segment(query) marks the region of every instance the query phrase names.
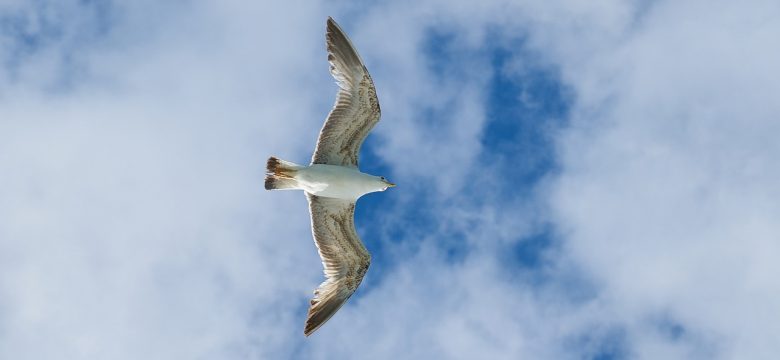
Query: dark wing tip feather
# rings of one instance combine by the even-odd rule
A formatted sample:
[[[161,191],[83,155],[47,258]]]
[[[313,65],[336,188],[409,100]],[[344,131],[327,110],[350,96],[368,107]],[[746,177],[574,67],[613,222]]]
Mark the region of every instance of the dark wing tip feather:
[[[336,22],[331,16],[328,16],[327,23],[327,33],[330,33],[335,31],[342,32],[339,25]]]
[[[331,62],[338,61],[343,62],[347,67],[360,69],[364,69],[363,63],[361,58],[348,36],[346,34],[336,22],[329,16],[327,23],[326,32],[326,43],[329,54],[328,60]],[[343,71],[349,69],[340,69]]]
[[[304,329],[304,335],[308,337],[310,335],[318,329],[332,317],[346,302],[346,298],[337,298],[315,299],[311,301],[312,305],[309,310],[309,311]]]

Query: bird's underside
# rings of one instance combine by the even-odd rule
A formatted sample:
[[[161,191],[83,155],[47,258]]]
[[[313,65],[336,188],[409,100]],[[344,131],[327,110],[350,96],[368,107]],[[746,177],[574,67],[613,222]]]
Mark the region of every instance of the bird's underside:
[[[359,152],[364,139],[380,118],[380,110],[373,82],[361,59],[348,38],[332,18],[328,18],[327,24],[326,39],[330,72],[337,81],[339,88],[336,101],[321,130],[312,159],[312,164],[334,165],[357,170]],[[311,301],[304,330],[304,335],[309,336],[334,315],[352,295],[360,284],[370,264],[370,255],[356,233],[354,222],[355,198],[345,199],[313,195],[307,192],[313,236],[323,264],[326,280],[317,288]],[[268,162],[265,187],[270,190],[289,189],[305,189],[307,185],[302,183],[303,175],[310,167],[301,166],[271,157]]]

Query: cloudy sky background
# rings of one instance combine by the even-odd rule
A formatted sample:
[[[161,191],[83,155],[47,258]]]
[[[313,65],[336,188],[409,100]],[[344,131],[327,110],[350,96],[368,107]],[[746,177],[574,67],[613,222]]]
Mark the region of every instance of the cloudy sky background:
[[[416,1],[297,1],[251,4],[240,1],[1,1],[0,6],[0,359],[349,359],[432,358],[473,359],[771,359],[779,353],[780,255],[780,69],[780,3],[773,1]],[[327,71],[323,29],[330,14],[353,39],[375,80],[384,116],[362,149],[362,170],[391,178],[399,187],[360,199],[356,222],[374,261],[362,287],[341,311],[309,339],[301,334],[311,291],[322,281],[321,266],[310,236],[306,201],[299,192],[266,192],[262,187],[265,159],[270,155],[305,164],[337,89]]]

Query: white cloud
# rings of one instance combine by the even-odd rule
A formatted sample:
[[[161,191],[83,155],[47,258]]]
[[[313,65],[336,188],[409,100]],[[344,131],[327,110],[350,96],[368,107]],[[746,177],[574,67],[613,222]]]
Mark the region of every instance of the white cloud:
[[[245,353],[247,343],[258,347],[284,344],[300,324],[290,316],[299,304],[284,300],[308,297],[302,290],[319,279],[319,265],[309,237],[304,199],[281,196],[270,202],[262,187],[265,157],[277,151],[288,157],[307,156],[310,139],[297,135],[296,129],[321,116],[311,100],[315,90],[301,98],[298,92],[296,71],[309,64],[307,49],[321,48],[322,15],[299,19],[302,27],[320,24],[308,40],[301,31],[286,38],[301,45],[273,54],[263,48],[271,41],[251,41],[258,34],[271,34],[279,23],[244,21],[244,44],[219,41],[233,36],[226,23],[240,19],[207,16],[206,10],[195,6],[172,13],[154,15],[162,19],[155,30],[134,39],[123,32],[149,22],[132,23],[149,11],[118,14],[125,23],[94,42],[80,45],[78,59],[88,71],[66,91],[50,93],[48,85],[61,75],[44,73],[32,81],[24,77],[5,83],[0,126],[0,189],[2,200],[0,302],[0,358],[223,358],[225,352]],[[68,49],[44,49],[30,54],[30,58],[67,53]],[[294,269],[283,280],[270,275]],[[26,63],[31,75],[38,68]],[[290,126],[271,127],[274,122]]]
[[[761,20],[779,11],[776,5],[758,2],[750,6],[730,4],[662,2],[654,5],[612,51],[596,59],[610,59],[604,69],[581,75],[572,73],[569,77],[588,101],[587,90],[593,88],[593,78],[608,79],[607,92],[594,103],[583,102],[572,129],[562,141],[564,171],[556,186],[555,207],[559,212],[560,225],[569,231],[568,247],[576,258],[605,284],[603,296],[609,298],[628,322],[637,322],[656,313],[669,313],[694,340],[692,345],[721,358],[769,358],[779,350],[774,342],[780,331],[773,323],[759,320],[780,304],[777,282],[770,274],[777,272],[774,255],[779,249],[776,241],[778,206],[770,200],[778,197],[777,160],[780,150],[772,136],[778,129],[775,119],[780,111],[775,101],[780,73],[771,65],[780,60],[780,53],[766,42],[780,32],[780,27]],[[666,358],[665,352],[691,340],[684,336],[678,341],[658,340],[657,330],[640,325],[632,335],[642,358]],[[677,358],[703,357],[677,351]],[[564,71],[579,66],[562,60]],[[598,106],[596,114],[587,110]]]
[[[642,358],[766,358],[777,351],[778,326],[768,321],[780,302],[776,274],[777,232],[777,134],[778,50],[770,45],[780,30],[775,23],[777,4],[755,1],[752,6],[695,2],[463,2],[382,2],[370,5],[291,3],[266,8],[237,2],[117,3],[99,10],[91,3],[1,3],[4,19],[27,19],[25,31],[35,33],[44,18],[60,32],[20,56],[17,36],[0,37],[0,143],[0,358],[279,358],[292,357],[397,358],[557,358],[594,357],[603,353]],[[310,239],[305,201],[298,193],[266,193],[261,187],[265,157],[272,154],[304,163],[331,99],[335,87],[326,70],[322,33],[326,16],[333,14],[353,37],[377,84],[384,117],[374,134],[375,148],[402,186],[382,195],[398,199],[398,206],[413,206],[413,195],[424,190],[443,217],[432,225],[436,232],[407,231],[414,239],[389,239],[405,221],[395,210],[377,216],[388,238],[366,240],[391,252],[391,269],[370,269],[368,287],[313,337],[303,340],[301,330],[308,295],[320,280],[320,265]],[[538,62],[554,67],[576,95],[569,128],[557,131],[561,170],[531,199],[516,199],[482,189],[483,201],[456,197],[473,179],[502,182],[478,170],[486,97],[484,91],[492,73],[487,46],[507,46],[521,40]],[[547,221],[555,224],[555,241],[541,270],[507,269],[503,255]],[[423,52],[431,30],[452,35],[450,46],[459,59],[438,76]],[[461,235],[469,255],[452,261],[439,246]]]

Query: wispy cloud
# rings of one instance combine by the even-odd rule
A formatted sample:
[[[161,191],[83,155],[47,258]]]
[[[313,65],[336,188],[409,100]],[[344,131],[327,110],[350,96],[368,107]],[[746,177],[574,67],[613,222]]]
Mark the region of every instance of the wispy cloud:
[[[238,2],[3,2],[0,6],[0,233],[0,358],[366,358],[603,358],[770,358],[780,329],[769,321],[780,302],[776,269],[778,197],[777,93],[779,52],[770,45],[780,29],[772,20],[780,11],[773,2],[751,1],[751,6],[706,2],[493,2],[432,1],[251,6]],[[308,297],[322,278],[319,260],[310,239],[306,202],[299,193],[266,193],[262,188],[263,161],[270,154],[305,163],[336,88],[327,74],[322,36],[326,16],[334,15],[353,38],[377,84],[384,117],[364,148],[363,170],[390,176],[400,187],[359,201],[358,229],[376,258],[360,291],[324,328],[307,340],[301,335]]]

